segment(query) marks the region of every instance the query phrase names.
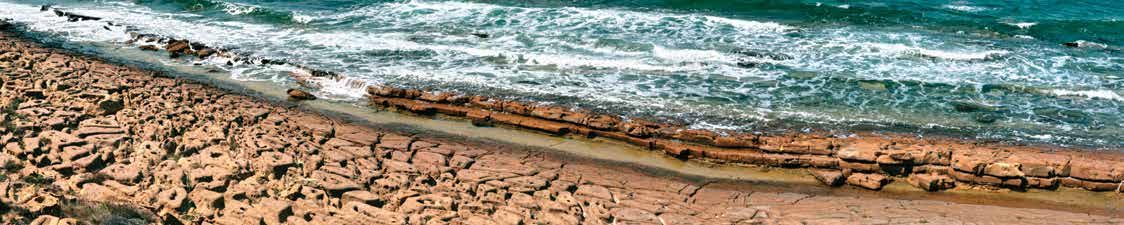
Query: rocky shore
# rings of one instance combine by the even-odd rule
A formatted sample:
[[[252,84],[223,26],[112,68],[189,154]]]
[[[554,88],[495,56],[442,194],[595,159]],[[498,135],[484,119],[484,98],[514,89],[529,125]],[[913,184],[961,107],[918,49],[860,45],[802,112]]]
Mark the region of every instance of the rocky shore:
[[[488,145],[381,130],[155,73],[44,47],[5,33],[0,33],[0,140],[0,165],[0,224],[570,224],[1120,224],[1123,220],[1104,215],[932,201],[743,191],[721,185],[647,174],[629,167],[570,160],[561,156],[500,145]],[[567,122],[575,113],[475,97],[459,100],[451,95],[373,87],[371,102],[415,112],[460,115],[485,123],[508,124],[556,133],[609,137],[654,147],[680,157],[777,166],[823,168],[814,173],[833,184],[844,182],[875,189],[892,176],[907,176],[924,188],[973,179],[998,179],[1000,185],[1041,176],[1059,183],[1117,184],[1120,180],[1119,158],[1107,157],[1085,160],[1083,155],[994,150],[895,147],[877,142],[840,144],[836,139],[735,139],[754,145],[740,148],[722,148],[693,143],[717,142],[726,136],[696,135],[671,140],[653,132],[660,126],[589,115]],[[923,162],[896,174],[884,169]],[[1064,157],[1037,165],[1030,161]]]
[[[938,191],[962,186],[1021,190],[1032,189],[1082,188],[1087,190],[1120,192],[1124,181],[1124,155],[1117,152],[1095,152],[1047,146],[1024,146],[946,138],[919,138],[893,134],[861,133],[849,136],[814,133],[768,134],[751,134],[694,129],[640,119],[625,120],[618,116],[598,114],[555,106],[452,93],[436,92],[380,86],[368,88],[370,105],[425,115],[440,114],[469,119],[480,125],[499,124],[541,131],[553,134],[614,139],[683,159],[694,159],[712,162],[795,168],[815,168],[813,175],[828,185],[848,184],[874,190],[899,179],[923,190]]]
[[[425,115],[440,114],[472,120],[475,124],[486,125],[498,124],[546,132],[551,134],[614,139],[655,151],[661,151],[678,158],[729,164],[818,169],[812,174],[829,186],[846,184],[876,190],[891,182],[902,181],[927,191],[937,191],[959,187],[1021,190],[1032,189],[1082,188],[1087,190],[1121,192],[1124,188],[1124,154],[1117,149],[1097,152],[1053,146],[1027,146],[938,137],[919,138],[905,135],[868,132],[844,135],[819,132],[779,134],[769,134],[689,129],[682,125],[602,114],[550,105],[477,96],[466,93],[433,92],[384,86],[368,86],[367,91],[370,105]],[[246,63],[268,65],[288,65],[299,70],[288,74],[300,85],[309,89],[319,89],[322,81],[337,82],[343,79],[338,74],[289,63],[282,60],[251,57],[189,41],[133,32],[130,42],[142,50],[167,52],[170,57],[224,57],[230,63]],[[286,92],[294,99],[302,100],[317,99],[314,95],[299,89],[291,89]],[[43,10],[54,10],[56,15],[72,17],[80,15],[43,5]],[[361,88],[367,85],[353,80],[348,86]]]

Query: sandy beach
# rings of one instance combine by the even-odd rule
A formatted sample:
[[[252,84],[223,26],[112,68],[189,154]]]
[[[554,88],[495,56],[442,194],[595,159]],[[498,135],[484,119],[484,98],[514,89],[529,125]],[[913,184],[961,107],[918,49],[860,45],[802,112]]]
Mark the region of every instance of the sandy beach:
[[[585,224],[1120,224],[1120,208],[1091,210],[984,205],[939,200],[901,199],[871,195],[823,195],[775,191],[749,191],[753,183],[698,179],[550,152],[512,144],[432,135],[369,126],[299,107],[299,102],[275,102],[258,97],[242,95],[208,85],[48,48],[5,32],[0,35],[0,104],[3,173],[0,223],[9,224]],[[1101,194],[1109,203],[1121,201],[1115,194],[1123,172],[1119,158],[1067,152],[1004,150],[936,153],[926,170],[895,174],[881,168],[915,162],[898,156],[912,150],[852,144],[863,148],[830,147],[827,154],[781,147],[776,152],[722,150],[704,145],[684,144],[691,147],[653,149],[694,149],[681,160],[716,160],[715,164],[751,164],[763,166],[804,168],[830,184],[852,184],[854,192],[873,193],[892,179],[936,191],[948,183],[960,188],[979,186],[978,192],[1028,188],[1038,179],[1053,181],[1046,192],[1081,192]],[[480,110],[469,106],[458,109],[441,101],[414,101],[396,91],[374,92],[371,99],[383,106],[428,113]],[[488,110],[484,119],[501,124],[533,117]],[[613,132],[555,122],[580,136]],[[509,124],[539,130],[557,130],[538,121]],[[1067,157],[1066,163],[1035,166],[1034,159]],[[759,155],[762,161],[751,161],[747,154]],[[773,160],[769,157],[790,157],[798,160]]]

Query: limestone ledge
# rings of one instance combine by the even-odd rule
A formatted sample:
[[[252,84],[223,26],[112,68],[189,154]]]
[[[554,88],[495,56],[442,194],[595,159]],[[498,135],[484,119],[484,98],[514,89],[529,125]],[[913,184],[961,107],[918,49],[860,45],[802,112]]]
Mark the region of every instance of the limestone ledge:
[[[556,106],[445,92],[431,92],[387,86],[372,86],[367,88],[369,104],[374,106],[395,108],[417,114],[441,114],[469,119],[476,124],[499,124],[530,129],[557,135],[573,135],[614,139],[683,159],[695,159],[721,163],[733,163],[794,168],[814,168],[841,174],[847,181],[854,174],[859,174],[902,178],[922,189],[934,191],[966,184],[1007,188],[1020,190],[1029,188],[1052,189],[1060,186],[1082,188],[1093,191],[1120,191],[1124,172],[1124,156],[1115,152],[1083,152],[1079,150],[981,143],[965,140],[941,138],[920,138],[868,133],[842,138],[812,133],[796,133],[788,135],[743,134],[694,129],[641,119],[626,120],[619,116],[598,114]],[[865,188],[878,189],[888,182],[883,178],[869,182],[846,182]],[[927,185],[936,182],[941,185]]]

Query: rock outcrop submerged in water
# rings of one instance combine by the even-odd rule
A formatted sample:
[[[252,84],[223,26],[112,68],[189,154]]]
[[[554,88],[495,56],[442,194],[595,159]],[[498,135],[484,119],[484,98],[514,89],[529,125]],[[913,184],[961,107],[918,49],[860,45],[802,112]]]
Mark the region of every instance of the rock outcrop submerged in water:
[[[907,223],[953,223],[966,220],[984,223],[1112,222],[1109,218],[1080,213],[970,205],[943,202],[738,191],[707,183],[684,182],[640,173],[627,167],[598,165],[538,152],[382,131],[280,106],[197,84],[36,46],[0,33],[0,146],[0,192],[0,223],[7,224],[444,224],[672,224],[796,223],[857,223],[892,220]],[[448,95],[407,91],[422,99],[451,99]],[[582,120],[600,127],[612,127],[602,117],[590,116]],[[572,114],[539,111],[538,115],[574,120]],[[1106,174],[1072,171],[1070,176],[1102,176]],[[1014,173],[1002,167],[984,167],[984,171]],[[511,111],[529,110],[510,104]],[[1052,171],[1027,170],[1035,175]],[[634,134],[646,128],[633,126]]]

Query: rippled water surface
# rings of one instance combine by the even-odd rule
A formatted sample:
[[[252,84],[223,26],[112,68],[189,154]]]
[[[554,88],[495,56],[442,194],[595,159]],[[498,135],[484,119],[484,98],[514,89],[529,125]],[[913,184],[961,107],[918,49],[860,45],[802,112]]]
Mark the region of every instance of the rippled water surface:
[[[627,115],[677,120],[699,128],[746,130],[840,129],[890,129],[920,133],[951,132],[982,138],[1100,146],[1124,146],[1124,83],[1124,3],[1111,1],[892,1],[880,3],[851,3],[847,1],[497,1],[462,2],[456,1],[299,1],[197,0],[159,1],[50,1],[61,9],[113,21],[114,27],[99,21],[69,22],[39,8],[47,2],[0,0],[0,18],[7,18],[40,35],[78,43],[95,41],[130,48],[128,31],[166,35],[233,49],[239,52],[339,72],[350,80],[440,90],[449,90],[540,101]],[[296,86],[284,72],[295,69],[287,66],[226,65],[223,58],[201,62],[228,71],[234,79],[274,81],[281,86]],[[359,100],[364,92],[341,84],[327,83],[317,93],[341,100]]]

